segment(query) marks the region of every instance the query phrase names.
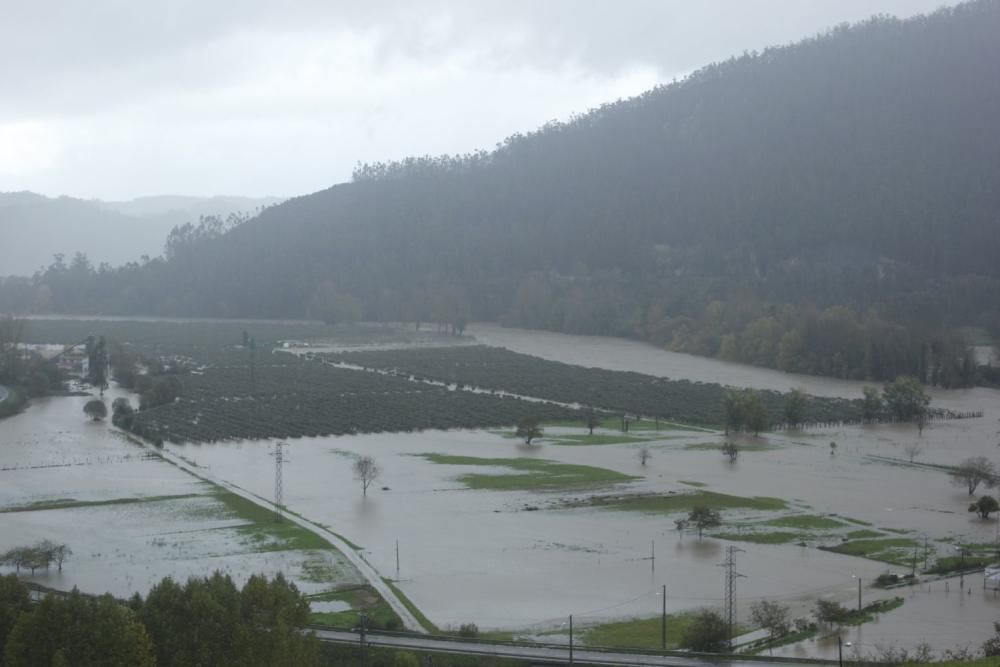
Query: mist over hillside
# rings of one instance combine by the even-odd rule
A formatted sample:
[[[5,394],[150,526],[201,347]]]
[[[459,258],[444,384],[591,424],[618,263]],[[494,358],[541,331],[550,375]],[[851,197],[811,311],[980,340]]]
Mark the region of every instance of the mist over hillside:
[[[960,326],[1000,333],[1000,77],[1000,3],[982,0],[908,20],[881,17],[804,40],[707,66],[682,81],[527,134],[508,137],[491,152],[360,166],[352,182],[285,202],[225,234],[203,229],[177,239],[169,258],[93,276],[44,273],[33,283],[5,284],[1,309],[249,317],[439,321],[498,320],[517,326],[639,338],[679,350],[795,371],[861,378],[890,378],[902,372],[947,385],[971,383],[973,365]]]
[[[116,202],[65,197],[51,198],[31,192],[0,193],[0,275],[28,276],[50,265],[55,254],[63,254],[68,260],[77,252],[85,253],[95,266],[104,263],[114,266],[138,260],[144,255],[154,257],[162,254],[167,236],[174,226],[197,222],[201,216],[217,216],[225,218],[232,213],[255,214],[265,207],[280,203],[280,198],[152,196]]]

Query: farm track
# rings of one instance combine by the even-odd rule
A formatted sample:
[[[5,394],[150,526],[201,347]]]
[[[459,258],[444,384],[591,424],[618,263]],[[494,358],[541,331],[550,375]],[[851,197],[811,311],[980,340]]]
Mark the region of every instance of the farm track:
[[[362,575],[401,619],[405,628],[410,631],[425,634],[425,629],[397,595],[385,582],[376,570],[349,544],[335,533],[302,517],[284,512],[284,518],[320,536],[332,544]],[[216,476],[202,468],[193,465],[164,449],[157,449],[131,435],[131,440],[195,477],[205,480],[258,505],[277,511],[277,507],[271,502]]]

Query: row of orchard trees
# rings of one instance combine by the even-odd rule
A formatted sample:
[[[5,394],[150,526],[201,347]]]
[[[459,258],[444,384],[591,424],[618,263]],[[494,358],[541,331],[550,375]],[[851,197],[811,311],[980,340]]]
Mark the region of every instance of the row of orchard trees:
[[[308,667],[320,664],[319,642],[315,637],[303,633],[309,618],[309,604],[295,586],[278,574],[272,581],[263,576],[252,576],[240,589],[230,577],[217,573],[205,579],[191,579],[184,585],[165,577],[144,599],[137,595],[125,603],[108,596],[90,597],[75,590],[68,594],[50,594],[32,606],[27,588],[13,575],[0,578],[0,663],[6,667],[53,666],[95,667],[108,665],[139,667],[158,665],[212,665],[218,667]]]
[[[910,376],[900,376],[880,390],[870,386],[864,387],[861,402],[861,417],[863,422],[894,421],[914,423],[921,433],[932,415],[930,397],[918,379]],[[751,432],[755,435],[767,430],[771,425],[768,409],[761,392],[750,389],[728,389],[723,393],[722,404],[725,430],[727,435],[731,432]],[[785,395],[782,417],[786,426],[793,427],[800,426],[808,421],[809,398],[804,390],[796,388]]]
[[[30,546],[16,547],[0,555],[0,565],[14,567],[18,573],[23,568],[30,570],[33,575],[37,569],[42,568],[49,569],[54,562],[61,573],[64,561],[72,554],[72,550],[65,544],[58,544],[49,540],[44,540]]]

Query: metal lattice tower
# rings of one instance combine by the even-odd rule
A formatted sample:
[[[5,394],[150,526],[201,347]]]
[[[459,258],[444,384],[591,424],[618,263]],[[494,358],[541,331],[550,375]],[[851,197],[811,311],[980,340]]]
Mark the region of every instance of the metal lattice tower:
[[[726,548],[726,560],[719,565],[726,569],[725,597],[725,614],[728,630],[728,642],[730,650],[732,649],[733,631],[735,620],[736,605],[735,590],[735,583],[736,579],[745,576],[735,571],[735,554],[745,551],[737,547],[731,546]]]
[[[283,478],[282,476],[283,464],[289,460],[285,456],[283,448],[289,446],[283,442],[277,442],[271,454],[275,460],[275,521],[281,521],[283,508]]]

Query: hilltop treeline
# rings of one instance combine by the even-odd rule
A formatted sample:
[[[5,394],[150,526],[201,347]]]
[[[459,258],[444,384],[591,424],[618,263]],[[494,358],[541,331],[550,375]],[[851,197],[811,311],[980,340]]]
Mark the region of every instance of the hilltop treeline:
[[[358,166],[352,182],[275,206],[225,234],[194,229],[172,246],[170,257],[113,269],[95,269],[82,259],[53,265],[34,277],[0,284],[0,309],[247,317],[437,321],[461,327],[468,319],[498,320],[517,326],[641,338],[682,350],[796,371],[879,380],[905,373],[946,385],[970,384],[977,375],[957,328],[969,325],[1000,333],[1000,162],[1000,79],[993,70],[1000,57],[1000,2],[981,0],[904,21],[884,17],[706,67],[685,79],[531,133],[509,137],[490,152]]]

